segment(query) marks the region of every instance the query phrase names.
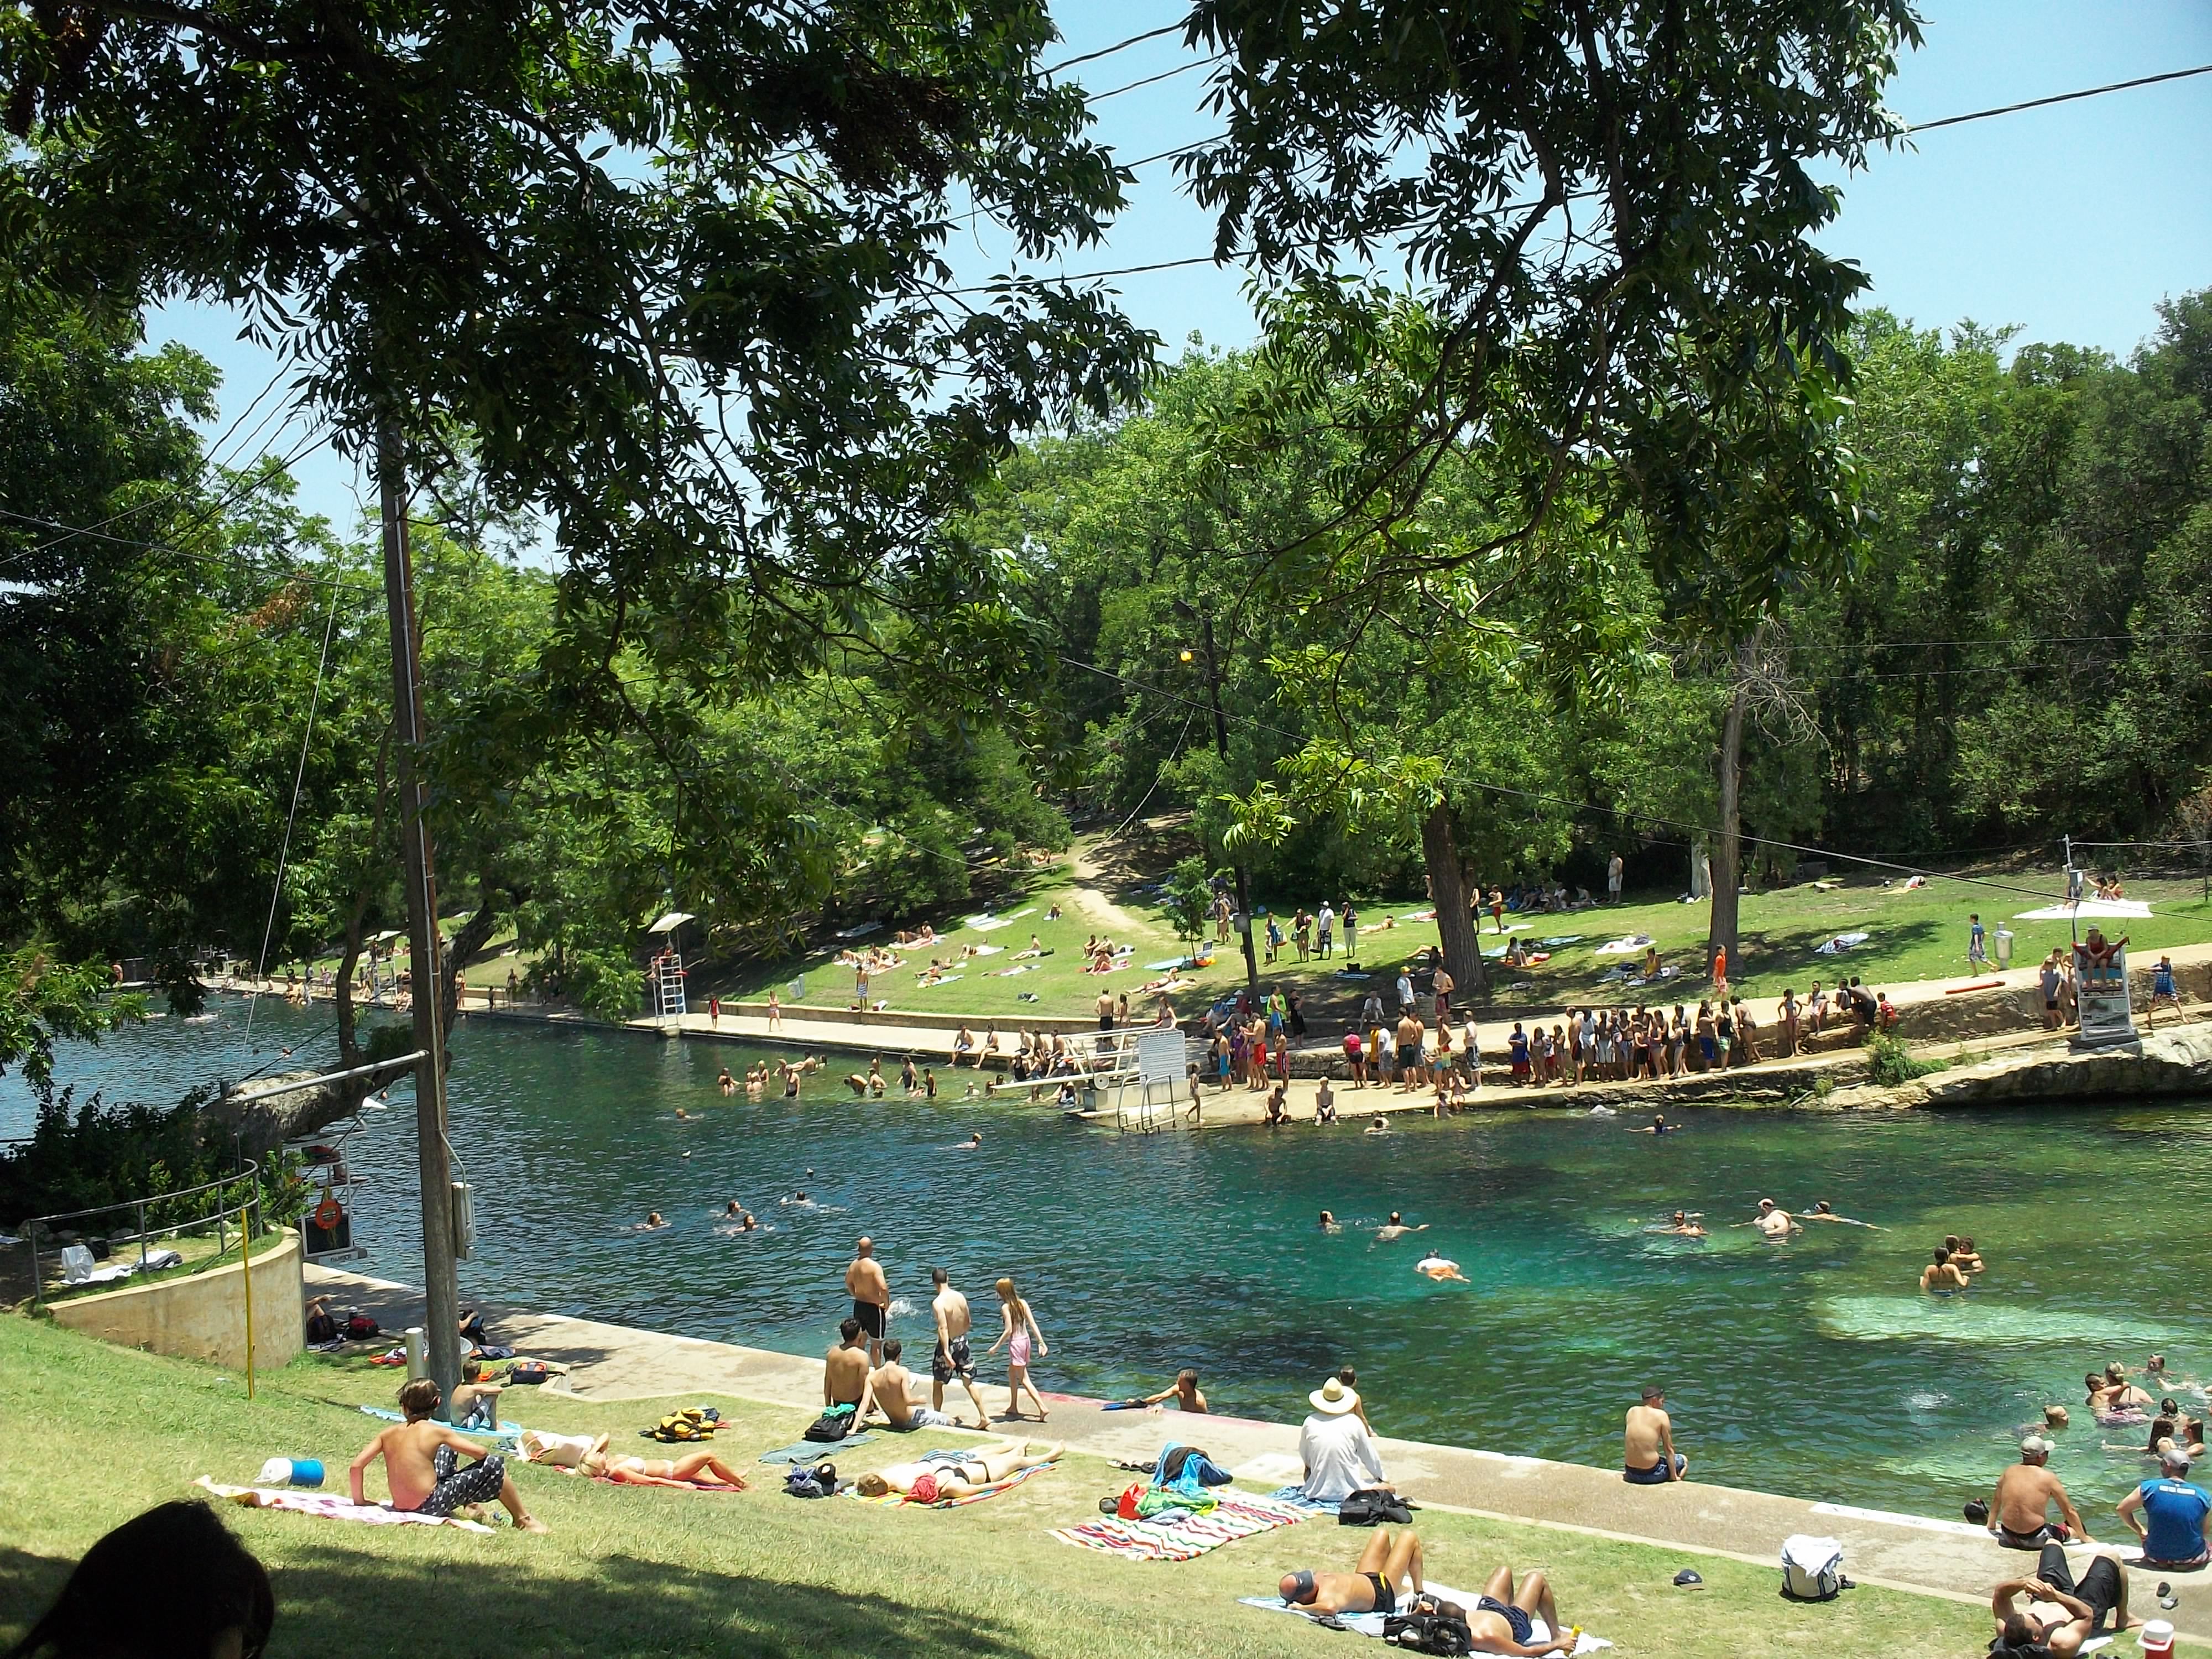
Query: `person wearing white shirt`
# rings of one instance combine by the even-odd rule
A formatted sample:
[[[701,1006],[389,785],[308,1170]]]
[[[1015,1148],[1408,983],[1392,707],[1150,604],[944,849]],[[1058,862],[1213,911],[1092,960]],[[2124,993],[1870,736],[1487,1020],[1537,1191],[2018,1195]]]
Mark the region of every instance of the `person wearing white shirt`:
[[[1298,1450],[1304,1467],[1303,1490],[1309,1499],[1320,1503],[1339,1502],[1353,1491],[1381,1486],[1386,1480],[1374,1443],[1358,1414],[1359,1395],[1334,1376],[1308,1395],[1313,1409],[1302,1427]]]

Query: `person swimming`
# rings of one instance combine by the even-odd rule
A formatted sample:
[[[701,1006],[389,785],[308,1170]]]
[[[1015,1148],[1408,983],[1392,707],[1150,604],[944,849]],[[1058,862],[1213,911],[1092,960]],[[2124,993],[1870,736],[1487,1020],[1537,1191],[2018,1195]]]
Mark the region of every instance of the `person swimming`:
[[[1800,1212],[1798,1220],[1808,1223],[1826,1222],[1860,1226],[1869,1230],[1881,1231],[1884,1229],[1863,1220],[1838,1214],[1832,1211],[1828,1200],[1818,1200],[1811,1210]]]
[[[1364,1133],[1370,1135],[1385,1134],[1389,1133],[1386,1118],[1378,1113]]]
[[[1470,1283],[1455,1261],[1433,1254],[1415,1263],[1414,1271],[1437,1282],[1452,1281]]]
[[[1319,1228],[1325,1233],[1335,1234],[1342,1232],[1342,1227],[1329,1210],[1324,1209],[1320,1212]]]
[[[658,1230],[669,1224],[660,1212],[656,1210],[649,1212],[647,1218],[641,1224],[639,1231]]]
[[[954,1145],[949,1150],[969,1152],[979,1150],[981,1144],[981,1137],[980,1132],[974,1132],[967,1140]]]
[[[1649,1233],[1700,1238],[1706,1237],[1706,1231],[1698,1220],[1685,1211],[1676,1210],[1668,1224],[1647,1227],[1644,1230]]]
[[[1393,1211],[1390,1214],[1387,1224],[1376,1230],[1376,1243],[1390,1242],[1411,1233],[1427,1230],[1429,1224],[1409,1225],[1403,1223],[1401,1212]]]
[[[1630,1132],[1659,1136],[1678,1132],[1680,1126],[1677,1124],[1669,1124],[1662,1114],[1655,1113],[1650,1125]]]

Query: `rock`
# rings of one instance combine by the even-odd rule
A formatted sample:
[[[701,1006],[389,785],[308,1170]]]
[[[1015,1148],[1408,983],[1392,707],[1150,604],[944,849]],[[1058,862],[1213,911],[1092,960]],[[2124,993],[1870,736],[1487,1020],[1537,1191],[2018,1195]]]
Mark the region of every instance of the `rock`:
[[[2200,1024],[2145,1036],[2134,1044],[2094,1050],[2031,1050],[1920,1079],[1923,1104],[1940,1107],[2020,1102],[2212,1097],[2212,1027]]]

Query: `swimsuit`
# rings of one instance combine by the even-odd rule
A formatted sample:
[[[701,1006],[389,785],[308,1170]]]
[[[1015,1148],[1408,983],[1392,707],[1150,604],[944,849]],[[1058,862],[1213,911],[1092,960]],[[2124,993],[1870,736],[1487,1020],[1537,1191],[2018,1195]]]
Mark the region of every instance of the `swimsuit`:
[[[1667,1484],[1670,1477],[1663,1457],[1647,1468],[1639,1468],[1632,1466],[1624,1466],[1624,1478],[1630,1484],[1650,1485]],[[1686,1467],[1686,1460],[1679,1452],[1675,1456],[1674,1474],[1678,1476]],[[1525,1642],[1526,1638],[1516,1638]]]
[[[496,1455],[488,1456],[465,1468],[459,1468],[457,1454],[450,1446],[441,1446],[434,1451],[433,1463],[436,1483],[414,1512],[436,1516],[447,1516],[463,1505],[490,1502],[499,1498],[506,1480],[503,1458]]]
[[[1026,1368],[1030,1359],[1030,1340],[1026,1328],[1018,1328],[1010,1340],[1008,1352],[1010,1364]]]
[[[949,1352],[945,1343],[940,1340],[937,1343],[932,1362],[933,1379],[941,1385],[957,1379],[972,1382],[974,1373],[969,1343],[966,1335],[952,1338]]]
[[[1395,1612],[1396,1603],[1395,1589],[1382,1575],[1371,1572],[1364,1575],[1374,1587],[1375,1600],[1372,1611],[1387,1615]]]
[[[1478,1600],[1476,1612],[1498,1614],[1506,1620],[1513,1640],[1517,1645],[1529,1645],[1532,1632],[1532,1616],[1525,1610],[1486,1595]]]
[[[885,1331],[885,1310],[883,1305],[855,1299],[853,1317],[860,1323],[864,1334],[872,1339],[881,1340]]]

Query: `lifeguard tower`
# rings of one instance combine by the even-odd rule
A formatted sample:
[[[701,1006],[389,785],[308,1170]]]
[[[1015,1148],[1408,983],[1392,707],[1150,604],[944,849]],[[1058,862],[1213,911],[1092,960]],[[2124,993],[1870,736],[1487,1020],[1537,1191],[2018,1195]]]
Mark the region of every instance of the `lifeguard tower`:
[[[687,1011],[684,969],[678,947],[678,933],[683,926],[696,919],[691,914],[672,911],[661,916],[648,927],[648,934],[661,937],[662,947],[654,954],[647,974],[653,1017],[666,1035],[674,1036],[680,1029],[682,1018]]]

